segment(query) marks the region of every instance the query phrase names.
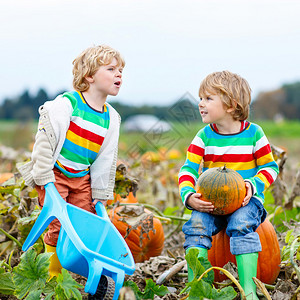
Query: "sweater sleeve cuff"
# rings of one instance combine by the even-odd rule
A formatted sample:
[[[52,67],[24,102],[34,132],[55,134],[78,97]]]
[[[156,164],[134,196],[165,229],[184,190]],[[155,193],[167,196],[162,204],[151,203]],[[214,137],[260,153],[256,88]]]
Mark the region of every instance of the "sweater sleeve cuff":
[[[187,204],[187,201],[189,198],[193,193],[189,193],[186,197],[183,204],[184,204],[185,207],[190,210],[193,210],[193,208]]]
[[[109,193],[106,189],[100,190],[102,189],[94,189],[93,187],[92,192],[92,198],[95,199],[110,200],[114,199],[113,193]]]
[[[43,186],[47,184],[47,183],[54,182],[55,182],[55,177],[53,172],[53,170],[51,174],[48,174],[42,177],[40,175],[38,178],[34,178],[34,180],[35,184],[39,186]]]
[[[18,163],[16,166],[17,168],[24,180],[26,185],[33,188],[35,187],[35,183],[32,175],[31,172],[33,164],[33,162],[31,161],[29,162],[24,164],[22,163]]]

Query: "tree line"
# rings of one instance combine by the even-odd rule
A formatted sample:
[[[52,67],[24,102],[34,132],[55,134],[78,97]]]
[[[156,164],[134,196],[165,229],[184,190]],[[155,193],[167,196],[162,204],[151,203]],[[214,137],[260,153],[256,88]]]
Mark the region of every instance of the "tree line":
[[[183,115],[186,121],[194,121],[200,118],[197,106],[197,101],[188,94],[170,106],[147,105],[137,106],[124,104],[119,101],[112,101],[108,102],[120,113],[123,122],[130,116],[138,114],[149,114],[157,116],[160,119],[173,120],[177,119],[181,121]],[[55,98],[55,96],[64,92],[60,92],[55,95],[48,95],[47,91],[41,88],[36,95],[31,95],[28,90],[24,91],[21,95],[14,98],[9,98],[5,99],[0,106],[0,119],[24,121],[35,120],[39,118],[38,108],[47,101]]]
[[[295,83],[283,85],[281,88],[274,90],[260,93],[252,105],[252,109],[254,118],[259,119],[273,119],[280,118],[292,120],[300,120],[300,81]]]
[[[296,82],[291,84],[285,84],[278,89],[260,93],[252,103],[251,108],[251,119],[273,120],[277,118],[292,120],[300,120],[300,82]],[[110,102],[113,106],[120,114],[124,122],[129,116],[137,114],[151,114],[156,116],[161,119],[176,120],[190,122],[200,120],[197,105],[197,101],[187,94],[172,105],[167,106],[147,105],[137,106],[125,104],[118,101]],[[12,98],[5,98],[0,107],[0,119],[25,121],[38,119],[38,107],[48,100],[54,99],[53,95],[49,95],[45,89],[41,88],[35,95],[31,95],[27,89],[19,96]]]

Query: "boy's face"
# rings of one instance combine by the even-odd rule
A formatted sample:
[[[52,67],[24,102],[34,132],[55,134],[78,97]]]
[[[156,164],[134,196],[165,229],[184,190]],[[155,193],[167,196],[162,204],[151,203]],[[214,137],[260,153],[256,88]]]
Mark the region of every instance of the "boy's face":
[[[229,118],[233,118],[232,117],[230,113],[230,109],[227,109],[224,104],[220,96],[216,94],[212,94],[208,93],[202,98],[200,98],[199,107],[199,111],[202,118],[203,123],[217,123],[215,124],[221,123]]]
[[[117,61],[114,57],[112,61],[110,64],[101,66],[93,76],[91,76],[90,86],[93,85],[93,89],[94,88],[104,96],[110,95],[115,96],[117,95],[122,84],[122,75],[123,67],[119,66]]]

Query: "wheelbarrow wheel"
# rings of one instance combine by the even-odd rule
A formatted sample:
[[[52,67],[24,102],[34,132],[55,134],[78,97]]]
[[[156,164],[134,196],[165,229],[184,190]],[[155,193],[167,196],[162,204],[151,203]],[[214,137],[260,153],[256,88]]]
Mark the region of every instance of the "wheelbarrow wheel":
[[[88,296],[88,300],[112,300],[114,295],[115,288],[115,284],[114,280],[110,277],[105,275],[101,275],[101,277],[95,294],[93,295],[89,294]]]

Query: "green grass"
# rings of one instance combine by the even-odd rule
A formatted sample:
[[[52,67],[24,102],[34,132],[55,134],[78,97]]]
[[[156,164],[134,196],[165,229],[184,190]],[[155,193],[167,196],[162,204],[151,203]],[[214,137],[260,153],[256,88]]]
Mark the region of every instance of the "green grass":
[[[25,149],[29,149],[31,143],[33,142],[36,128],[37,128],[37,122],[21,123],[22,122],[12,121],[0,120],[0,144],[3,145],[14,148],[15,149],[19,149],[23,148]]]
[[[159,133],[161,132],[154,133],[153,129],[149,128],[149,131],[145,133],[136,133],[132,132],[128,133],[124,132],[121,128],[120,141],[120,154],[136,149],[138,152],[143,153],[147,151],[159,151],[161,148],[169,150],[170,149],[178,149],[184,153],[186,149],[200,128],[203,127],[203,124],[182,124],[178,123],[176,124],[172,124],[172,130],[168,132],[164,133]],[[126,147],[121,147],[124,146],[126,145]]]
[[[162,134],[154,135],[150,133],[126,133],[121,130],[120,141],[121,142],[120,153],[122,155],[134,148],[138,149],[142,153],[146,151],[157,151],[159,148],[164,147],[168,149],[175,148],[181,151],[185,152],[187,148],[196,134],[205,124],[201,123],[193,123],[185,125],[178,123],[173,123],[172,126],[173,130],[170,132]],[[300,155],[300,122],[294,121],[287,121],[277,124],[270,121],[257,121],[256,123],[262,127],[266,135],[271,143],[277,146],[280,146],[288,149],[289,155],[296,156]]]
[[[271,121],[258,121],[254,122],[256,123],[262,127],[267,137],[272,138],[278,138],[282,137],[287,138],[299,138],[300,136],[300,122],[298,121],[286,121],[279,123],[275,123]]]

